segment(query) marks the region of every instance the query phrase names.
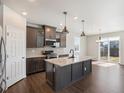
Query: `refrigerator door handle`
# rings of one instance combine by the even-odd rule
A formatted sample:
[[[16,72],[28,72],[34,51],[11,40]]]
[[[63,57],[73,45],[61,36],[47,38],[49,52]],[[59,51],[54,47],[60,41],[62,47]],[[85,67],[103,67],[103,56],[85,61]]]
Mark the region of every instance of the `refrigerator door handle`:
[[[6,50],[5,43],[3,37],[1,37],[0,48],[0,53],[1,59],[0,59],[2,67],[1,68],[1,74],[0,79],[2,80],[0,84],[0,89],[2,89],[0,92],[3,92],[1,93],[5,92],[6,88]],[[3,45],[3,49],[4,55],[3,56],[4,56],[3,60],[4,59],[3,61],[2,59],[2,47]],[[2,85],[4,85],[3,89],[2,86]],[[3,63],[2,65],[2,60],[3,62]],[[4,77],[4,78],[3,79],[3,77]]]
[[[2,76],[2,37],[0,40],[0,72],[1,70],[0,75],[0,80]]]

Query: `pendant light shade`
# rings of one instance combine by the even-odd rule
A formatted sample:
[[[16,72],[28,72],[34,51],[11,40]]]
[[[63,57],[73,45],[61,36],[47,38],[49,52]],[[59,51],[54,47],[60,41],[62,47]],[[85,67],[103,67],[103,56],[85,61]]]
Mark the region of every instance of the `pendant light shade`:
[[[99,35],[98,39],[101,40],[101,29],[99,29]]]
[[[66,20],[67,12],[65,10],[63,13],[65,16],[65,25],[63,31],[62,29],[62,33],[69,33],[68,29],[67,31]]]
[[[69,30],[68,32],[66,25],[62,31],[62,33],[69,33]]]
[[[81,37],[86,36],[84,32],[82,32],[81,35]]]
[[[86,36],[84,30],[84,24],[85,20],[80,21],[82,22],[83,26],[83,30],[81,34],[81,37]]]

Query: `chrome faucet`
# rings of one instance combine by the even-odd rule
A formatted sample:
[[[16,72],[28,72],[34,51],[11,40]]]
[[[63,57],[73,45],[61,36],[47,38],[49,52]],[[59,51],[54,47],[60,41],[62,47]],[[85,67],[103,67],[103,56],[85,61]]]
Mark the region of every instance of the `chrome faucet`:
[[[73,52],[72,56],[69,58],[74,58],[74,50],[72,49],[70,49],[70,53]]]

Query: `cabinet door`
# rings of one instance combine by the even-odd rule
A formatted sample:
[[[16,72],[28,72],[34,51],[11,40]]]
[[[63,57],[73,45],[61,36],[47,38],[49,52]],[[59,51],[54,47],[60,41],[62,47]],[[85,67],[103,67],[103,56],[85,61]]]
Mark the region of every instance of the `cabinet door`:
[[[45,39],[56,39],[56,28],[54,27],[49,26],[45,26]]]
[[[46,62],[46,79],[49,84],[50,84],[53,88],[55,84],[54,83],[54,65],[49,63],[50,62]]]
[[[27,48],[36,48],[37,47],[36,40],[37,32],[35,28],[31,27],[27,27]]]
[[[92,64],[91,60],[86,60],[88,61],[83,62],[83,72],[84,70],[83,74],[85,75],[89,74],[92,70]]]
[[[27,75],[32,73],[33,69],[32,60],[31,59],[27,59],[26,64],[26,73]]]
[[[39,57],[37,58],[27,58],[26,67],[26,71],[27,75],[37,72],[44,71],[45,69],[45,60],[44,62],[45,57],[41,57],[43,58]]]
[[[43,61],[42,59],[38,61],[37,64],[37,71],[44,71],[45,69],[45,64],[44,59]]]
[[[55,77],[54,75],[55,81],[55,89],[56,91],[61,89],[70,84],[71,82],[71,72],[72,74],[71,69],[71,65],[66,66],[63,67],[55,66]],[[61,73],[61,74],[60,75],[60,73]]]
[[[81,63],[72,64],[72,81],[74,81],[80,79],[82,76],[82,72],[83,74],[82,70],[83,72],[82,67],[83,69],[82,65],[82,61]]]
[[[45,69],[45,61],[42,59],[40,63],[39,68],[40,71],[44,71]]]
[[[38,29],[37,30],[37,48],[43,47],[44,45],[44,39],[45,41],[44,36],[44,31],[40,28]]]
[[[62,33],[60,37],[60,46],[62,47],[66,47],[66,34],[64,34]]]

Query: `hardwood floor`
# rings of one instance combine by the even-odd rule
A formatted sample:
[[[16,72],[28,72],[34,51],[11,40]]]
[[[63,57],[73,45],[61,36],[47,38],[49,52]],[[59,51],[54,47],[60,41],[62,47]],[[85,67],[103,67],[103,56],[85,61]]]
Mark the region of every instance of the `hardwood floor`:
[[[93,70],[91,74],[86,77],[87,78],[78,81],[58,92],[56,93],[124,93],[124,66],[121,66],[117,64],[101,63],[97,63],[93,64]],[[8,89],[6,93],[55,93],[49,86],[46,82],[45,79],[45,73],[40,73],[36,74],[29,76],[25,79],[19,82]]]

